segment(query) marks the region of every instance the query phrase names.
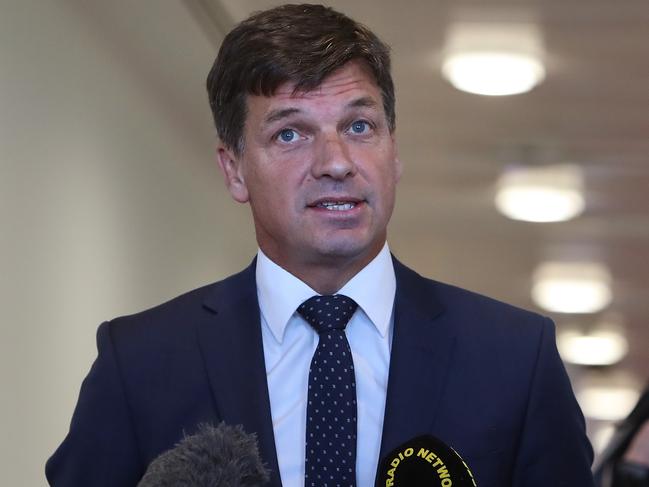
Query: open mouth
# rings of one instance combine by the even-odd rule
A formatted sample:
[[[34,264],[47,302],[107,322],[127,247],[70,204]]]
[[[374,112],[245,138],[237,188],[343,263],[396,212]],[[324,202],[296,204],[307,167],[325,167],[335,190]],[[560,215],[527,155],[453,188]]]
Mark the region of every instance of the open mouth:
[[[330,211],[345,211],[353,209],[357,204],[357,202],[341,201],[324,201],[320,202],[313,206],[319,208],[323,208]]]

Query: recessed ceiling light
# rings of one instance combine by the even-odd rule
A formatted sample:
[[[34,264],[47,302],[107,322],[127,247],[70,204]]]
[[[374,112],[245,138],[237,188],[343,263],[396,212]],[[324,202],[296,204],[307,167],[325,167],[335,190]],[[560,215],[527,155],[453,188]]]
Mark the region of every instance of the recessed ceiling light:
[[[602,264],[595,262],[547,262],[540,265],[534,273],[533,280],[532,297],[536,304],[548,311],[566,313],[595,313],[605,308],[612,301],[612,294],[610,284],[611,278],[608,269]]]
[[[502,174],[497,183],[497,190],[495,198],[496,207],[500,212],[511,219],[535,222],[554,222],[570,220],[582,213],[585,207],[582,172],[579,167],[573,164],[559,164],[537,167],[521,167],[509,168]]]
[[[557,338],[557,345],[562,359],[568,362],[580,365],[606,366],[614,364],[620,361],[628,352],[628,341],[621,331],[601,329],[602,330],[594,330],[588,333],[581,333],[575,330],[567,330],[559,332]]]
[[[540,60],[529,55],[503,51],[465,51],[452,54],[445,58],[442,67],[442,72],[455,88],[470,93],[488,96],[502,96],[511,95],[528,92],[545,78],[545,70]]]
[[[580,405],[585,416],[594,419],[601,420],[616,421],[625,418],[631,411],[637,402],[640,394],[637,389],[626,386],[616,386],[612,385],[608,387],[604,386],[591,386],[583,389],[577,393],[577,398]]]
[[[444,58],[442,62],[442,73],[453,86],[460,90],[471,93],[492,96],[512,95],[527,92],[544,80],[545,70],[542,60],[542,43],[540,33],[534,24],[524,23],[493,23],[459,22],[451,25],[447,32]]]

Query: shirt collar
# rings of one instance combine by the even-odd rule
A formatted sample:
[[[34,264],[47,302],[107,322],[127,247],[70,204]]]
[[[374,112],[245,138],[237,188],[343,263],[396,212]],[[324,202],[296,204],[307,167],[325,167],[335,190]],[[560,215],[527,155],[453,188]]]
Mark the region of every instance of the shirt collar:
[[[272,261],[259,249],[257,254],[256,275],[257,292],[260,311],[277,342],[282,343],[286,326],[300,304],[311,297],[318,294],[305,283]],[[338,292],[352,298],[360,307],[384,338],[388,332],[396,288],[396,279],[387,241],[378,255],[341,288]]]

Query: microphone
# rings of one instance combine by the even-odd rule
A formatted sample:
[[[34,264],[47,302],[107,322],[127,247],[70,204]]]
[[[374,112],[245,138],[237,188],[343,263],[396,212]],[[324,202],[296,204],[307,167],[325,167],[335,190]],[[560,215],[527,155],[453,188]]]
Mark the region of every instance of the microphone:
[[[138,484],[138,487],[254,487],[261,487],[269,481],[269,472],[263,464],[258,451],[256,435],[245,433],[241,425],[231,426],[222,422],[217,427],[207,424],[199,424],[197,433],[184,438],[173,448],[161,454],[149,465],[145,474]]]
[[[478,487],[469,468],[457,452],[452,448],[437,438],[431,435],[424,435],[409,440],[391,452],[381,460],[376,481],[376,487]]]

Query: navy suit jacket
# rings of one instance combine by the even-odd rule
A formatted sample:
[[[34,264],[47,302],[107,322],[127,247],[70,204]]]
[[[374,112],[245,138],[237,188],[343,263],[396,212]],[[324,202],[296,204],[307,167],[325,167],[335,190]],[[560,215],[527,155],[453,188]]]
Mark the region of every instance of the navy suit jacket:
[[[555,347],[554,326],[549,319],[461,289],[423,278],[395,260],[396,288],[393,338],[381,451],[382,456],[412,438],[429,432],[457,450],[470,467],[479,487],[591,487],[590,465],[593,453],[584,431],[584,420]],[[280,486],[265,371],[254,263],[249,268],[227,279],[183,295],[150,310],[102,324],[97,334],[98,356],[83,384],[67,437],[47,463],[46,475],[53,486],[135,486],[151,461],[186,435],[193,433],[200,422],[240,424],[258,436],[260,452],[271,471],[271,486]]]

